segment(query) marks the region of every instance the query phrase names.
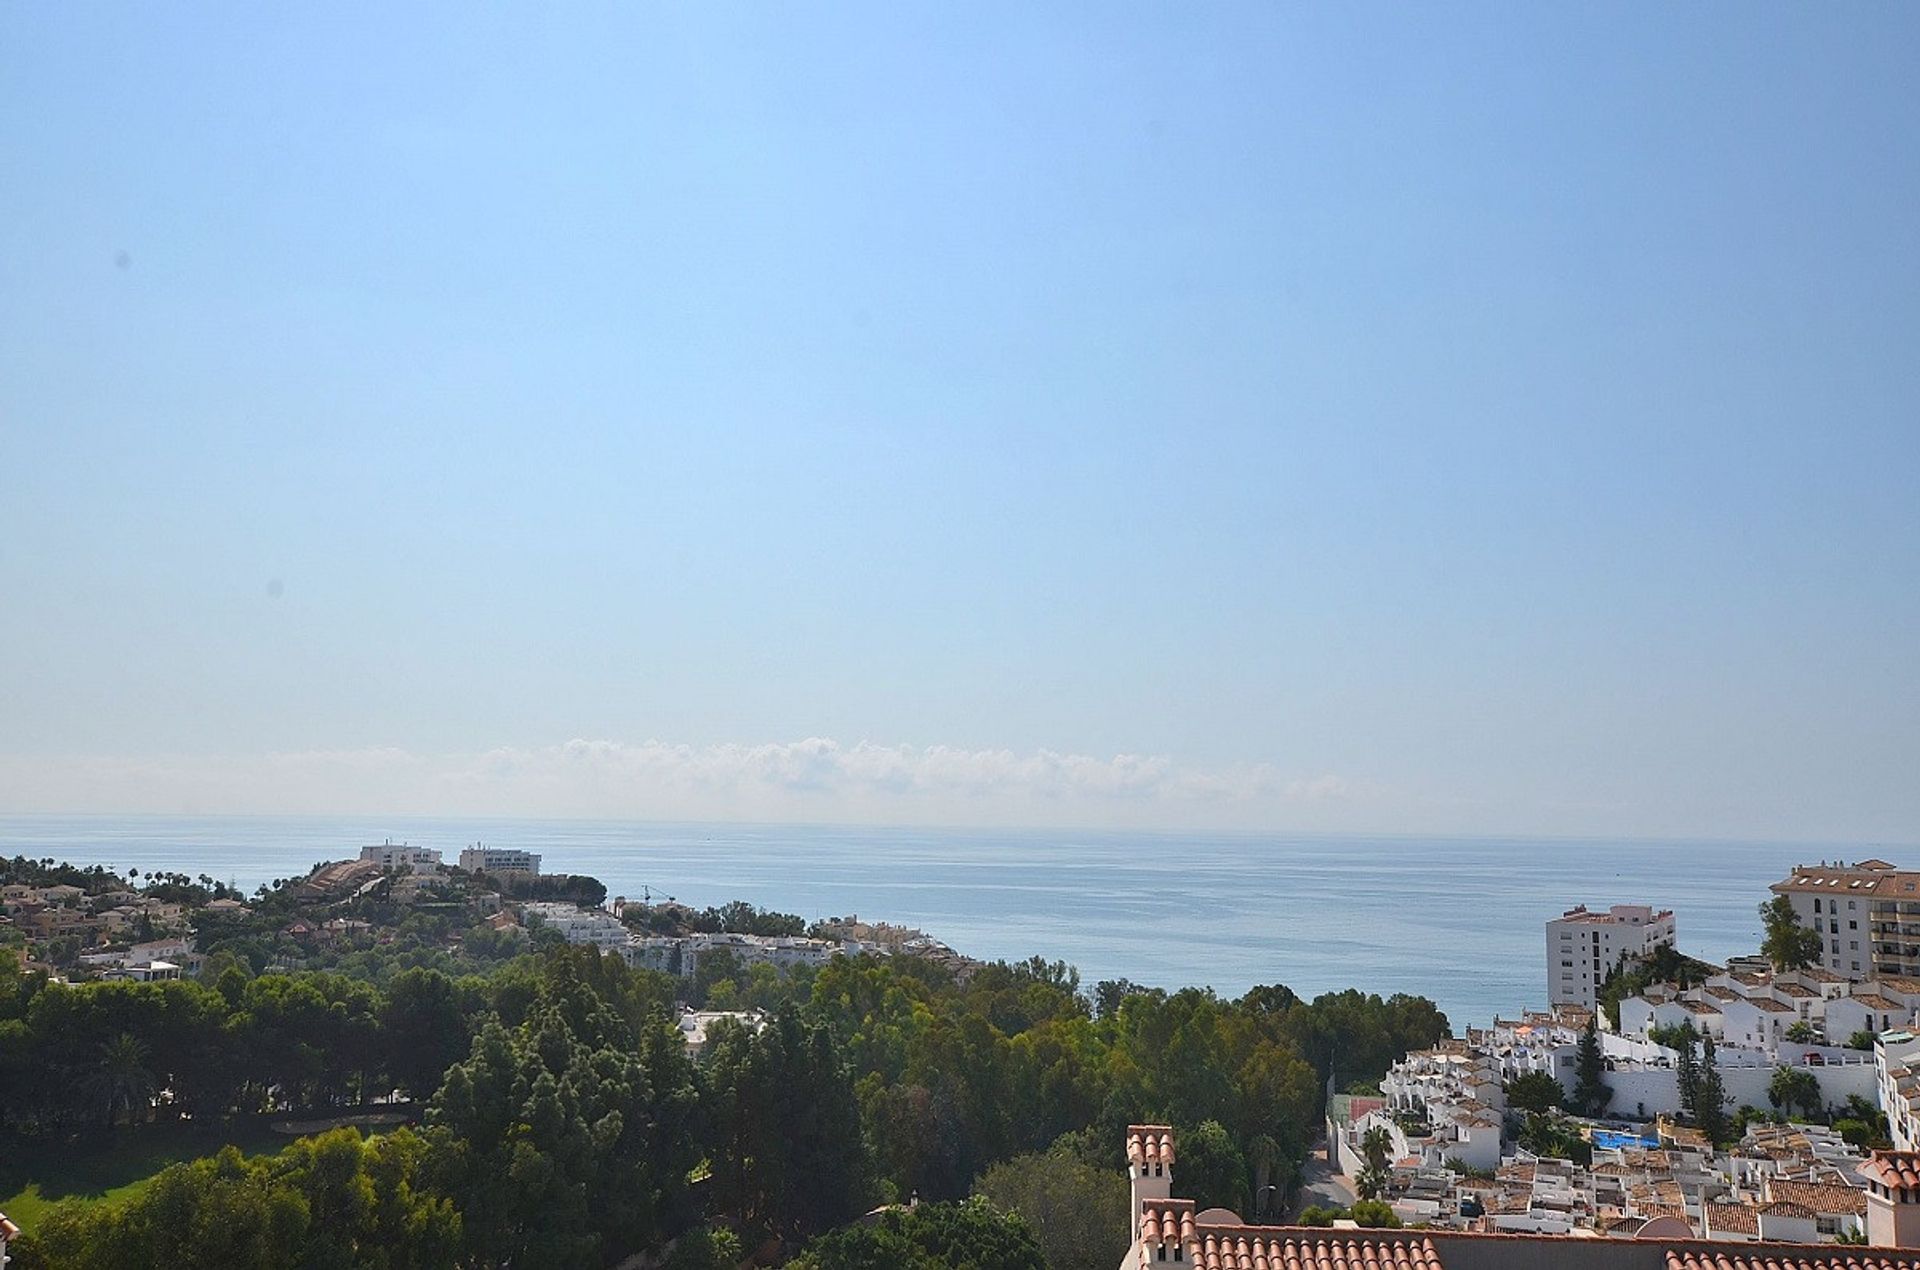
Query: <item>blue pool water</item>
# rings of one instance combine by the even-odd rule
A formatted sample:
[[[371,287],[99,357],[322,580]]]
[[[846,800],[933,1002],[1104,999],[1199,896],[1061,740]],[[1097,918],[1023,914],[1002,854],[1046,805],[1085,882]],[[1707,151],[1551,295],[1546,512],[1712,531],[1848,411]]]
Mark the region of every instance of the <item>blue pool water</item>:
[[[1597,1148],[1610,1149],[1639,1148],[1656,1148],[1659,1144],[1656,1138],[1646,1137],[1624,1132],[1596,1129],[1591,1134],[1592,1145]]]

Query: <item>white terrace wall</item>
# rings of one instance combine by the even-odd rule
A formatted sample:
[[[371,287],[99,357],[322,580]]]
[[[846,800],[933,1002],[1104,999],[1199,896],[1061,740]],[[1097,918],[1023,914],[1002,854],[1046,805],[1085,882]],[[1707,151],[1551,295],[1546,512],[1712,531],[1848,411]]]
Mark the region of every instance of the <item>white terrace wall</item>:
[[[1679,1112],[1677,1073],[1668,1067],[1607,1071],[1603,1080],[1614,1093],[1609,1112],[1616,1115],[1635,1115],[1643,1105],[1646,1116]],[[1803,1068],[1816,1076],[1826,1103],[1842,1102],[1855,1093],[1871,1101],[1877,1101],[1875,1069],[1871,1064],[1852,1064],[1844,1066],[1818,1066]],[[1732,1108],[1747,1105],[1769,1109],[1768,1090],[1775,1068],[1721,1065],[1720,1072]]]

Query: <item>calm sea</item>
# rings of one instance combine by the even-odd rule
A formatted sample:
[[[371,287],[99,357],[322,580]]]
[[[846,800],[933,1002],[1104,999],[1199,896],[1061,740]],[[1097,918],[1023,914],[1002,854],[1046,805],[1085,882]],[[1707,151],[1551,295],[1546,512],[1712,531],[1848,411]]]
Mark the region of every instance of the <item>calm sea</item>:
[[[1346,987],[1431,996],[1459,1027],[1545,1001],[1544,921],[1569,905],[1644,902],[1675,909],[1682,950],[1714,960],[1757,948],[1757,905],[1792,863],[1875,854],[1885,848],[1690,842],[1112,833],[400,819],[0,817],[0,852],[210,875],[248,889],[387,838],[442,849],[449,859],[474,840],[543,852],[545,869],[597,875],[616,894],[639,896],[643,887],[701,907],[737,898],[811,917],[852,914],[920,927],[970,956],[1017,959],[1035,954],[1076,964],[1085,982],[1117,977],[1167,987],[1204,983],[1232,996],[1257,983],[1284,983],[1305,996]]]

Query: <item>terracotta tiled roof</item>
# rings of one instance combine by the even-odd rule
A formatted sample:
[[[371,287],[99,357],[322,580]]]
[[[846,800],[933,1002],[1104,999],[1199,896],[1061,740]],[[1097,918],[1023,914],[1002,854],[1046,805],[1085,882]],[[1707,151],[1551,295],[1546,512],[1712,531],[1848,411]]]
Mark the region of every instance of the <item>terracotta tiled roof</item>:
[[[1875,993],[1858,993],[1852,995],[1850,999],[1871,1009],[1886,1010],[1898,1010],[1906,1008],[1901,1003]]]
[[[1792,1008],[1770,998],[1756,997],[1749,999],[1750,1003],[1758,1009],[1769,1012],[1792,1012]]]
[[[1145,1243],[1186,1243],[1193,1239],[1195,1232],[1195,1202],[1190,1199],[1147,1200],[1142,1204],[1141,1237]]]
[[[1174,1162],[1173,1134],[1170,1126],[1158,1125],[1130,1125],[1127,1132],[1127,1155],[1130,1162],[1156,1162],[1170,1164]]]
[[[1708,1203],[1704,1206],[1707,1231],[1725,1231],[1753,1236],[1758,1234],[1757,1214],[1753,1208],[1743,1204]]]
[[[1878,976],[1878,982],[1885,987],[1897,992],[1907,995],[1920,994],[1920,979],[1903,976]]]
[[[1769,889],[1776,893],[1795,891],[1828,894],[1845,893],[1855,897],[1877,893],[1895,894],[1896,889],[1891,883],[1904,875],[1895,872],[1858,870],[1842,867],[1798,867],[1788,879],[1771,885]],[[1913,874],[1904,874],[1905,879],[1912,880]]]
[[[1430,1238],[1414,1231],[1396,1238],[1369,1237],[1361,1238],[1337,1232],[1317,1233],[1300,1230],[1226,1226],[1205,1228],[1192,1263],[1200,1270],[1417,1270],[1445,1270]]]
[[[1712,985],[1703,989],[1706,993],[1722,1000],[1732,1000],[1741,999],[1741,994],[1730,988],[1718,985]]]
[[[1865,1215],[1866,1207],[1866,1193],[1858,1187],[1786,1180],[1774,1178],[1766,1183],[1768,1196],[1773,1200],[1793,1202],[1817,1213]]]
[[[1761,1206],[1758,1211],[1765,1215],[1798,1218],[1810,1220],[1815,1219],[1818,1215],[1815,1211],[1801,1204],[1785,1200],[1777,1200]]]
[[[1920,1265],[1920,1257],[1910,1251],[1895,1249],[1863,1248],[1857,1252],[1819,1251],[1800,1245],[1767,1244],[1740,1249],[1668,1249],[1666,1260],[1667,1270],[1911,1270]]]
[[[1920,1152],[1902,1151],[1877,1151],[1858,1171],[1861,1176],[1895,1188],[1920,1188]]]

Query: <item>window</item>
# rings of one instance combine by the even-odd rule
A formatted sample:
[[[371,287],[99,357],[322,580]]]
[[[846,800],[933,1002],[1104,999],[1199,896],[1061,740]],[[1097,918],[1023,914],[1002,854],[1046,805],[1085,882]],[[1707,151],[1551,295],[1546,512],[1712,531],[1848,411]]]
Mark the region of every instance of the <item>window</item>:
[[[1858,941],[1849,941],[1849,947],[1851,951],[1858,951],[1859,946]]]
[[[1813,910],[1816,914],[1821,912],[1821,900],[1819,897],[1815,897],[1813,901]]]
[[[1852,970],[1857,971],[1861,969],[1860,963],[1857,961],[1852,961],[1851,966]]]
[[[1857,920],[1849,920],[1848,926],[1850,930],[1857,930],[1858,928]]]
[[[1850,899],[1848,902],[1848,909],[1853,911],[1856,907],[1856,902]]]

